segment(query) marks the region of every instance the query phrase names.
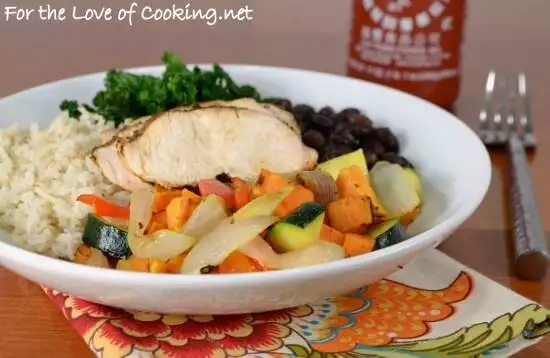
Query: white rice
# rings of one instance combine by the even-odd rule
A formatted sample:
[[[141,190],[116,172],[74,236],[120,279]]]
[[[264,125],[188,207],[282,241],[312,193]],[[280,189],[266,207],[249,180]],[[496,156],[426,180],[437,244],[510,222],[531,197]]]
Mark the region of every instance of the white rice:
[[[48,129],[42,130],[35,124],[28,128],[11,127],[0,131],[0,229],[7,231],[15,244],[32,251],[52,256],[70,259],[80,244],[86,216],[90,212],[90,208],[76,201],[78,195],[92,193],[112,197],[126,194],[117,187],[106,181],[101,174],[88,167],[86,156],[93,147],[101,143],[100,135],[102,130],[113,127],[104,122],[100,117],[84,112],[80,120],[70,119],[65,112],[54,120]]]

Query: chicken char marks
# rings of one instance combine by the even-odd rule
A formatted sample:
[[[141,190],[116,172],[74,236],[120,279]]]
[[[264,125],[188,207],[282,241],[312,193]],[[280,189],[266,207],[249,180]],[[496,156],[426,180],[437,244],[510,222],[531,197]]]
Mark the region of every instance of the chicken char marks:
[[[298,126],[291,114],[274,106],[261,104],[251,99],[242,99],[234,101],[215,101],[203,103],[194,107],[177,108],[151,117],[137,120],[113,133],[108,141],[93,150],[90,155],[94,162],[108,180],[130,191],[156,184],[166,187],[181,187],[196,183],[202,179],[212,178],[221,173],[251,179],[255,178],[262,168],[284,173],[313,168],[317,162],[317,152],[302,143]]]

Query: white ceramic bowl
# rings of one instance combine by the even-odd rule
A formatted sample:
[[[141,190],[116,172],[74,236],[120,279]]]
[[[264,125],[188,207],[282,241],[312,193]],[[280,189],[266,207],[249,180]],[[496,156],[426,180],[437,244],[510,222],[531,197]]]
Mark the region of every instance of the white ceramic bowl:
[[[364,110],[377,125],[388,125],[401,140],[404,155],[415,164],[422,176],[425,196],[425,209],[409,231],[418,235],[400,244],[364,255],[317,266],[264,273],[192,276],[137,273],[96,268],[46,257],[11,246],[7,233],[0,233],[0,264],[34,282],[96,302],[117,307],[166,313],[201,314],[219,314],[244,313],[280,309],[308,303],[347,292],[381,279],[391,274],[423,252],[436,247],[463,223],[478,207],[488,188],[491,172],[490,161],[487,151],[472,130],[452,115],[420,99],[389,88],[361,81],[333,75],[293,69],[253,66],[227,65],[226,69],[240,83],[252,83],[265,95],[287,97],[297,103],[307,103],[317,107],[330,105],[338,109],[351,106]],[[0,126],[4,127],[17,120],[21,125],[37,122],[46,127],[57,114],[60,100],[71,98],[89,102],[96,92],[102,88],[103,72],[43,85],[0,100]],[[162,71],[161,67],[135,69],[136,72],[158,74]]]

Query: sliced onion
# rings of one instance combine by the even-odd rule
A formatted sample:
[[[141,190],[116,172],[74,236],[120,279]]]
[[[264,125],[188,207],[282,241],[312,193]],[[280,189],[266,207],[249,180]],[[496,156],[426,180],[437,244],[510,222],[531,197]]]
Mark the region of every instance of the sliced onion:
[[[335,200],[338,199],[338,191],[336,183],[330,174],[320,170],[315,170],[313,171],[305,171],[298,174],[297,179],[299,183],[313,192],[315,200],[320,203],[326,205]]]
[[[152,209],[154,201],[154,191],[149,188],[145,189],[134,190],[131,195],[130,202],[128,232],[128,239],[143,235],[152,216]],[[130,245],[130,249],[134,250]]]
[[[240,220],[256,216],[270,216],[277,207],[290,193],[293,189],[293,186],[290,185],[278,191],[267,193],[258,197],[250,202],[233,214],[233,218],[236,220]]]
[[[152,208],[154,200],[154,192],[150,189],[141,189],[132,192],[130,204],[130,218],[128,228],[128,245],[134,256],[141,258],[167,260],[185,251],[195,244],[196,239],[181,233],[173,232],[166,230],[162,230],[148,236],[144,233],[152,215]]]
[[[256,236],[253,240],[245,244],[239,248],[240,252],[254,259],[264,266],[268,268],[275,269],[279,268],[279,254],[275,252],[271,246],[260,236]]]
[[[143,237],[141,244],[138,247],[138,251],[131,250],[136,257],[155,259],[165,261],[186,251],[198,242],[196,238],[180,233],[168,230],[160,230],[148,236]]]
[[[399,165],[382,161],[375,164],[370,173],[371,184],[379,199],[383,208],[387,211],[388,219],[397,218],[414,210],[420,203],[420,197],[414,184],[412,183],[404,169]]]
[[[319,240],[304,248],[292,251],[279,255],[279,268],[284,269],[295,268],[315,265],[329,262],[345,258],[345,253],[343,247],[335,243]]]
[[[182,233],[192,237],[199,238],[217,226],[223,219],[227,218],[228,215],[224,200],[220,197],[212,194],[205,197],[200,203],[183,227],[181,231]]]
[[[91,249],[91,253],[89,257],[85,262],[86,265],[94,266],[98,267],[109,268],[110,266],[108,260],[104,254],[100,251],[96,249],[92,248]]]
[[[188,274],[199,274],[202,267],[219,265],[228,256],[233,252],[252,240],[271,225],[279,219],[273,216],[254,216],[238,220],[231,218],[223,220],[221,224],[201,238],[195,246],[189,252],[181,268],[181,273]]]

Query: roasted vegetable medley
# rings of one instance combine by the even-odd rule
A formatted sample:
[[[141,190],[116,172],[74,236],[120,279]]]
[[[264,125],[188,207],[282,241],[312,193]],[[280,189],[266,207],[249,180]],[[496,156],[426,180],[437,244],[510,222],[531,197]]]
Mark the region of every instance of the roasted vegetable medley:
[[[83,234],[83,242],[73,260],[83,264],[142,272],[182,274],[216,274],[239,273],[286,269],[308,266],[365,254],[396,244],[407,239],[406,227],[421,214],[422,194],[419,176],[410,165],[379,160],[369,171],[363,151],[359,149],[321,163],[313,170],[290,173],[276,173],[263,168],[254,181],[222,174],[181,189],[166,188],[158,186],[147,189],[133,190],[128,206],[115,203],[95,195],[81,195],[78,200],[93,208]]]

